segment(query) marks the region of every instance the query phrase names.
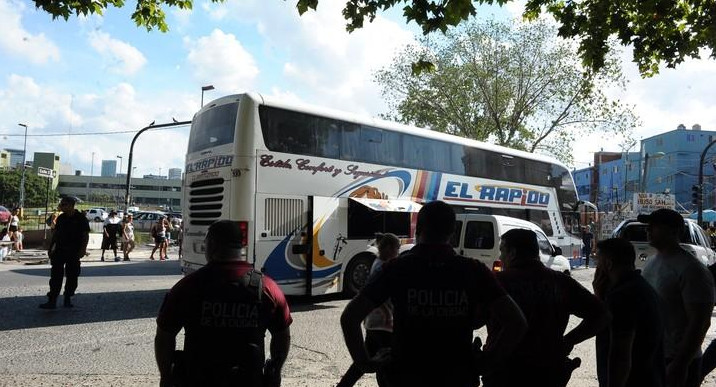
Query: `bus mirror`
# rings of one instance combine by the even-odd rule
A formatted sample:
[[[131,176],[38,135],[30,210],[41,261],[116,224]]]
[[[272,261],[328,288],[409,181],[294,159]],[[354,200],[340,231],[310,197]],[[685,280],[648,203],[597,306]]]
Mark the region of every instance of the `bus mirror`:
[[[555,256],[562,255],[563,253],[561,247],[557,246],[553,244],[552,246],[553,248],[553,256]]]

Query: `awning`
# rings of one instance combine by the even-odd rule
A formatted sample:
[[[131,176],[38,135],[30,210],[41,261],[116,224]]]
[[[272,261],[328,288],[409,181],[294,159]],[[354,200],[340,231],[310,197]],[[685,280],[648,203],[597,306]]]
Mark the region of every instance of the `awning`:
[[[375,211],[394,212],[406,212],[417,213],[422,207],[420,204],[409,200],[391,199],[379,199],[357,198],[349,198]]]

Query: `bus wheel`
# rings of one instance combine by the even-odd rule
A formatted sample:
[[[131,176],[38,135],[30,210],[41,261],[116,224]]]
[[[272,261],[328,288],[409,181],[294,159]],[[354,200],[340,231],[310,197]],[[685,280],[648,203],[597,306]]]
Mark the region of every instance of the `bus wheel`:
[[[368,253],[362,253],[352,259],[349,264],[344,275],[344,281],[343,292],[348,296],[354,296],[366,284],[372,264],[376,257],[372,254]]]

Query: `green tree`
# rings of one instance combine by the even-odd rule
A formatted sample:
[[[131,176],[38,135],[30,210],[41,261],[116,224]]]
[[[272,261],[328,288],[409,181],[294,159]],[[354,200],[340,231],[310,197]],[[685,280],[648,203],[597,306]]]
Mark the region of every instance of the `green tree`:
[[[637,121],[630,107],[605,95],[605,90],[623,88],[625,83],[617,60],[611,57],[598,72],[587,71],[578,64],[576,48],[556,36],[553,28],[542,22],[514,26],[494,21],[480,23],[470,23],[447,34],[443,40],[424,39],[422,47],[409,46],[396,56],[392,64],[376,73],[376,79],[391,110],[384,118],[431,128],[439,131],[533,152],[538,151],[551,153],[565,162],[570,162],[572,146],[575,138],[598,130],[610,136],[627,136]],[[432,63],[431,71],[415,71],[415,64],[421,61]]]
[[[551,0],[527,0],[523,16],[532,21],[544,13],[553,16],[561,26],[559,30],[560,37],[576,39],[579,43],[579,53],[584,65],[595,71],[606,65],[611,38],[616,37],[621,44],[635,47],[633,57],[643,75],[648,76],[658,73],[659,65],[663,63],[668,67],[674,67],[687,58],[700,58],[700,49],[708,49],[710,58],[716,57],[716,0],[654,0],[632,1],[596,0],[574,1]],[[405,18],[418,24],[426,34],[436,31],[446,32],[449,27],[458,25],[476,14],[476,5],[483,4],[503,5],[513,0],[347,0],[342,13],[347,22],[347,30],[352,31],[363,27],[365,20],[372,21],[378,12],[402,5]],[[61,17],[66,20],[72,15],[102,14],[107,7],[121,7],[125,5],[123,0],[104,0],[86,1],[64,0],[34,0],[36,6],[52,15],[53,19]],[[168,31],[163,8],[174,7],[191,10],[194,0],[138,0],[131,17],[137,25],[151,30],[156,28],[164,32]],[[300,15],[318,7],[319,0],[297,0],[296,6]],[[211,0],[218,3],[224,0]]]
[[[20,185],[22,172],[21,168],[7,171],[0,171],[0,203],[12,207],[16,206],[19,202],[20,192]],[[26,172],[25,189],[25,207],[44,207],[46,198],[47,188],[47,179],[39,176],[29,167]],[[57,191],[51,189],[49,193],[49,201],[51,205],[55,204],[59,197]]]

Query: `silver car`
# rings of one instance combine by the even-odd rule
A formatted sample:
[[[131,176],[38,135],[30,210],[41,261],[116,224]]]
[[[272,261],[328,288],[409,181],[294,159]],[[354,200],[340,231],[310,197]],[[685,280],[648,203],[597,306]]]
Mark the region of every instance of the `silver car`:
[[[643,268],[647,260],[656,253],[656,249],[648,243],[648,225],[640,222],[634,219],[628,219],[619,224],[611,235],[615,238],[618,237],[629,240],[634,247],[636,256],[636,260],[635,264],[637,268]],[[703,230],[695,221],[686,218],[684,231],[681,236],[681,247],[688,251],[704,264],[708,266],[716,262],[716,254],[710,245],[710,239]]]

